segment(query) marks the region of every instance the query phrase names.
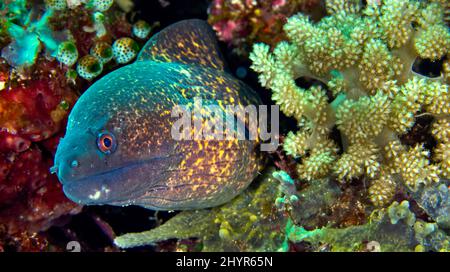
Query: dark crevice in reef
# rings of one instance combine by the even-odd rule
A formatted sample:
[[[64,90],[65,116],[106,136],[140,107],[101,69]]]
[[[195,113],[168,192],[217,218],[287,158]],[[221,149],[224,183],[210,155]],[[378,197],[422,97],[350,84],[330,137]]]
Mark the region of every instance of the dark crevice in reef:
[[[159,21],[160,23],[161,29],[177,21],[194,18],[206,20],[208,15],[207,11],[210,1],[206,0],[196,0],[192,1],[176,0],[165,1],[157,0],[150,1],[148,0],[134,0],[134,9],[136,12],[129,14],[129,19],[132,23],[140,19],[150,22]]]
[[[427,59],[416,58],[416,59],[412,67],[412,69],[414,72],[429,78],[436,78],[441,76],[442,68],[443,68],[443,64],[446,59],[446,57],[441,58],[441,59],[434,61]]]
[[[433,123],[434,119],[431,115],[423,114],[419,112],[417,115],[415,123],[409,131],[409,132],[405,134],[400,136],[400,141],[404,144],[409,146],[413,146],[423,143],[425,148],[428,150],[433,150],[437,143],[435,139],[432,136],[430,131]]]

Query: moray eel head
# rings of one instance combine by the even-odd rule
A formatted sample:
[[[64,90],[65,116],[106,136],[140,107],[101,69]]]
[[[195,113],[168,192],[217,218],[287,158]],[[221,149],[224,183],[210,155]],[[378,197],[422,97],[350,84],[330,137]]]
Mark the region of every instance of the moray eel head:
[[[158,210],[196,209],[216,206],[227,202],[245,189],[257,174],[260,161],[255,150],[258,145],[257,140],[179,140],[172,136],[172,129],[178,120],[171,114],[176,105],[193,105],[195,96],[225,112],[229,105],[254,105],[259,103],[259,98],[250,88],[227,73],[213,32],[206,22],[198,20],[186,20],[167,27],[148,41],[134,63],[122,67],[105,75],[94,83],[81,95],[69,115],[66,134],[59,144],[55,157],[55,165],[52,170],[57,174],[66,195],[75,202],[82,204],[137,205]],[[200,127],[209,125],[207,117]]]
[[[139,193],[143,192],[141,187],[145,185],[145,190],[157,190],[157,184],[165,178],[164,170],[175,160],[166,147],[170,146],[160,141],[158,136],[152,134],[147,130],[143,129],[144,123],[131,124],[126,120],[139,118],[131,113],[126,116],[109,116],[100,109],[94,110],[94,116],[103,116],[96,120],[87,115],[89,113],[92,117],[92,111],[86,111],[93,107],[84,103],[85,99],[81,99],[72,112],[70,116],[87,120],[86,122],[77,122],[70,118],[65,138],[61,139],[56,153],[54,170],[63,185],[64,192],[69,198],[78,203],[89,204],[107,204],[125,205],[134,204],[132,200],[140,197]],[[134,135],[136,140],[146,138],[138,144],[130,139],[130,135]],[[116,111],[119,112],[129,112],[127,108]],[[151,176],[151,182],[143,183],[143,179],[148,181]]]

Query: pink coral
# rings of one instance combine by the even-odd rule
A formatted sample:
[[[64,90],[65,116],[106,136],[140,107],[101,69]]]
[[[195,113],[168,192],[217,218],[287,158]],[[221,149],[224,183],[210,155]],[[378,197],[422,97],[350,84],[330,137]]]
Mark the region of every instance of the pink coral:
[[[220,40],[226,42],[235,48],[235,52],[242,55],[247,55],[250,45],[256,42],[263,42],[274,45],[280,41],[285,39],[282,29],[282,27],[288,17],[299,11],[309,11],[321,1],[317,0],[296,0],[292,1],[280,0],[265,0],[261,1],[243,0],[214,0],[209,9],[209,16],[208,21],[216,32]]]

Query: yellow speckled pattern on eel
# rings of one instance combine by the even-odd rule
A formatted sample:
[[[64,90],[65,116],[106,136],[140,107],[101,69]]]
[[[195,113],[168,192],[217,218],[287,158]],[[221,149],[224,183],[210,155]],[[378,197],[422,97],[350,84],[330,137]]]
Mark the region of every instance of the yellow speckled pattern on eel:
[[[171,135],[171,129],[178,118],[170,116],[175,105],[193,106],[195,98],[201,98],[204,105],[217,105],[225,112],[228,106],[260,105],[260,99],[250,88],[224,71],[224,67],[213,32],[205,22],[198,20],[186,20],[167,27],[148,41],[135,62],[109,73],[95,83],[80,97],[70,114],[66,134],[58,146],[54,169],[63,185],[65,194],[74,201],[85,204],[137,205],[159,210],[186,209],[195,209],[216,206],[228,201],[245,189],[258,173],[261,163],[258,140],[175,140]],[[206,126],[207,121],[203,121],[202,127]]]

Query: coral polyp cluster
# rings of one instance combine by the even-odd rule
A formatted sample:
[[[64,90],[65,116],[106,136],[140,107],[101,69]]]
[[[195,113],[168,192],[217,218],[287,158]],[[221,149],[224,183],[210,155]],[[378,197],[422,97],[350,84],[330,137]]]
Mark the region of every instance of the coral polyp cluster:
[[[396,191],[396,186],[403,186],[414,192],[425,186],[440,182],[440,178],[449,178],[449,139],[450,99],[446,63],[439,77],[430,78],[413,71],[414,62],[425,59],[433,62],[445,57],[450,51],[450,32],[444,21],[445,8],[437,1],[417,1],[401,0],[369,1],[364,7],[357,1],[326,0],[327,16],[315,23],[302,13],[290,17],[284,27],[284,31],[289,40],[277,44],[272,52],[268,44],[256,44],[250,56],[253,70],[259,73],[259,80],[262,85],[272,90],[272,98],[286,115],[296,118],[300,130],[288,134],[282,147],[289,154],[302,160],[297,167],[299,178],[313,180],[333,175],[341,182],[345,183],[358,178],[370,179],[369,197],[375,206],[384,206],[390,203]],[[420,142],[409,144],[402,143],[402,137],[410,132],[418,119],[425,116],[432,118],[433,128],[430,132],[438,144],[432,149]],[[301,88],[295,81],[304,78],[315,79],[326,86],[313,85],[309,88]],[[334,127],[340,136],[331,136]]]
[[[39,55],[44,53],[47,59],[55,58],[70,70],[72,75],[77,73],[70,68],[78,63],[76,71],[86,71],[85,63],[87,59],[97,58],[101,64],[107,64],[115,55],[117,64],[124,63],[121,56],[112,54],[111,47],[116,39],[126,39],[131,41],[126,44],[126,49],[135,52],[139,49],[139,45],[127,36],[132,36],[132,25],[126,21],[124,13],[115,8],[111,8],[114,2],[110,0],[106,1],[88,0],[78,1],[56,0],[45,1],[45,5],[39,1],[32,4],[25,1],[9,1],[3,5],[3,13],[8,14],[2,20],[2,29],[10,43],[2,49],[2,57],[7,60],[8,64],[19,70],[33,65],[38,61]],[[141,39],[147,38],[153,27],[141,20],[135,24],[133,31],[134,35]],[[91,80],[101,73],[102,69],[98,72],[90,73],[82,72],[78,74],[82,79]],[[131,60],[136,54],[133,54],[127,58]],[[116,22],[120,22],[115,26]]]
[[[48,240],[42,232],[51,227],[60,217],[79,213],[82,207],[67,199],[56,176],[50,173],[49,169],[53,164],[53,157],[60,138],[64,135],[68,115],[78,97],[90,82],[84,79],[92,80],[105,69],[112,70],[116,65],[112,63],[113,53],[111,46],[114,40],[133,35],[131,29],[132,25],[125,19],[125,13],[113,5],[113,1],[61,1],[57,0],[41,1],[6,1],[0,2],[0,46],[1,50],[0,67],[0,252],[6,247],[15,250],[48,250]]]
[[[67,0],[2,0],[0,4],[0,251],[64,251],[74,241],[79,242],[82,251],[117,251],[139,246],[140,251],[450,251],[450,2],[446,0],[225,0],[199,1]],[[281,146],[273,152],[261,152],[267,163],[247,189],[228,202],[207,209],[163,212],[136,207],[82,206],[67,199],[57,177],[66,160],[59,165],[53,160],[61,138],[72,141],[65,131],[69,114],[80,96],[97,80],[121,66],[131,64],[142,51],[137,67],[143,67],[150,51],[141,49],[159,23],[144,22],[160,17],[162,27],[180,21],[180,10],[185,19],[206,16],[218,39],[229,45],[221,48],[231,71],[238,66],[235,73],[265,100],[263,87],[269,89],[273,100],[284,114],[279,121]],[[176,39],[177,43],[165,57],[176,56],[168,67],[176,66],[180,56],[202,49],[212,40],[192,31],[187,36],[162,31],[152,41],[159,41],[163,34],[168,38],[152,45],[163,51]],[[90,200],[112,193],[121,193],[120,198],[131,200],[135,194],[103,188],[88,196]],[[209,49],[200,54],[202,65],[218,56]],[[101,109],[115,111],[103,103],[115,95],[113,90],[98,100]],[[68,165],[79,170],[88,164],[80,160],[70,160]],[[258,84],[254,73],[245,71],[249,55],[259,80]],[[143,99],[142,103],[159,107],[164,101]],[[82,128],[73,141],[77,147],[84,133]],[[137,113],[138,106],[132,104],[126,115]],[[223,170],[223,164],[207,166],[217,172]],[[184,170],[175,163],[168,173]],[[129,97],[133,88],[124,88],[124,97]],[[124,148],[127,139],[111,146]],[[229,157],[234,150],[226,150],[219,155]],[[91,140],[95,152],[100,141]],[[187,82],[186,90],[199,87]],[[97,170],[105,159],[90,168]],[[111,163],[105,163],[107,171],[114,168]],[[247,154],[238,154],[237,159],[245,159]],[[109,185],[109,177],[100,181]],[[216,178],[227,180],[223,173]],[[121,79],[109,74],[111,80]]]

